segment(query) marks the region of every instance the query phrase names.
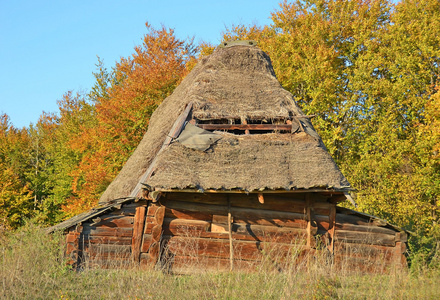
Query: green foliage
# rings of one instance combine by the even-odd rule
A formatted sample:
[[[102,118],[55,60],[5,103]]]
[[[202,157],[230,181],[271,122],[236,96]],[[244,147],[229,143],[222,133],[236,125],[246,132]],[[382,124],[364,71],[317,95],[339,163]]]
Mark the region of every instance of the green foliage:
[[[327,147],[354,188],[358,189],[357,200],[360,210],[385,218],[398,225],[416,232],[419,237],[430,236],[434,245],[439,239],[439,211],[440,180],[439,173],[439,95],[440,37],[438,33],[440,22],[440,4],[437,0],[403,1],[394,6],[386,0],[360,1],[323,0],[283,2],[278,10],[272,14],[273,25],[262,28],[239,26],[231,29],[225,34],[224,39],[255,39],[259,41],[259,46],[270,55],[277,76],[283,86],[292,92],[305,113],[318,115],[312,121]]]

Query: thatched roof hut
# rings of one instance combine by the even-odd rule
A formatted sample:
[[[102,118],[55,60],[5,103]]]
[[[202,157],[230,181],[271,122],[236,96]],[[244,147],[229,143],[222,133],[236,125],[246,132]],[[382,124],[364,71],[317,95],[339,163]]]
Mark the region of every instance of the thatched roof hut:
[[[176,89],[153,113],[147,133],[119,174],[102,195],[99,207],[51,228],[66,230],[67,253],[71,255],[73,263],[80,265],[86,262],[103,266],[119,261],[149,265],[161,264],[174,272],[194,272],[193,262],[205,269],[237,268],[252,269],[271,253],[271,259],[284,262],[294,248],[300,255],[294,260],[308,258],[324,253],[330,257],[330,262],[339,264],[343,261],[364,268],[385,268],[397,262],[401,265],[404,261],[406,234],[398,228],[376,217],[337,207],[337,203],[350,198],[348,192],[352,189],[329,154],[310,120],[311,116],[304,115],[291,94],[282,88],[275,76],[269,57],[251,42],[225,43],[212,54],[202,59]],[[268,251],[274,245],[277,251]]]
[[[198,189],[258,191],[267,190],[292,190],[318,188],[323,189],[350,190],[350,186],[327,151],[323,143],[310,122],[295,102],[292,94],[284,90],[276,78],[269,57],[256,46],[234,46],[236,47],[219,48],[211,55],[202,59],[171,96],[164,100],[152,116],[148,132],[116,178],[109,186],[100,199],[100,203],[129,196],[141,177],[151,164],[162,146],[173,125],[188,104],[192,103],[192,117],[198,125],[217,124],[259,124],[263,125],[280,124],[293,124],[289,130],[264,129],[252,131],[248,134],[234,134],[233,130],[216,131],[221,138],[205,152],[196,151],[177,142],[172,143],[160,154],[154,167],[154,174],[145,182],[155,190],[164,190],[194,188]]]

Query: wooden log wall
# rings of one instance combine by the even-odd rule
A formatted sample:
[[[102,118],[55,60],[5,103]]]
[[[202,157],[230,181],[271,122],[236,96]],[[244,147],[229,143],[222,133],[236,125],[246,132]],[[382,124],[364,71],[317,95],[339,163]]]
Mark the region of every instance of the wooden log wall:
[[[82,223],[68,229],[66,238],[67,246],[66,251],[71,263],[78,268],[91,267],[116,268],[124,268],[132,265],[133,226],[137,207],[145,205],[146,201],[135,203],[126,204],[119,208],[115,208],[114,210]]]
[[[328,230],[330,226],[330,213],[334,204],[327,202],[326,198],[317,194],[312,196],[313,202],[313,207],[308,207],[304,194],[263,194],[263,199],[256,194],[228,194],[168,193],[161,198],[166,208],[163,226],[163,234],[162,238],[165,251],[161,262],[174,272],[183,273],[191,270],[211,268],[215,270],[228,270],[231,266],[229,258],[233,257],[234,269],[245,269],[254,268],[266,262],[271,267],[281,269],[289,263],[293,263],[297,259],[306,255],[310,249],[327,249],[328,239]],[[229,234],[228,211],[232,218],[231,235]],[[232,237],[232,256],[230,243]]]
[[[406,266],[406,260],[405,256],[407,236],[405,232],[401,232],[391,227],[385,221],[359,215],[351,214],[344,210],[336,213],[335,232],[335,266],[349,270],[359,270],[369,272],[376,272],[381,273],[394,267],[401,267]]]
[[[78,267],[113,267],[117,268],[139,265],[146,268],[159,267],[174,273],[192,273],[202,270],[252,269],[264,267],[281,270],[314,258],[318,255],[329,254],[332,262],[342,268],[381,272],[393,263],[404,265],[406,260],[403,254],[406,249],[406,234],[391,227],[386,223],[360,215],[350,214],[328,201],[330,196],[318,193],[264,194],[256,194],[193,193],[163,193],[159,201],[145,200],[127,203],[110,211],[68,229],[66,238],[68,254],[72,263]]]

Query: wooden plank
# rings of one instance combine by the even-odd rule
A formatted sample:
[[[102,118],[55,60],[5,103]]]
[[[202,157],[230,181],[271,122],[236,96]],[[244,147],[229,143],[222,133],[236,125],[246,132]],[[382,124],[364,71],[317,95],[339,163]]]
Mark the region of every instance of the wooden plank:
[[[395,265],[400,268],[408,266],[407,265],[407,261],[405,255],[406,250],[407,250],[405,242],[399,242],[401,241],[397,242],[396,243],[393,260]]]
[[[229,239],[220,240],[212,239],[194,238],[173,236],[175,237],[168,236],[164,236],[164,240],[167,240],[167,248],[173,255],[196,256],[215,257],[229,259],[230,255],[230,248]],[[240,258],[253,260],[258,259],[261,255],[258,243],[252,242],[236,241],[233,248],[234,254],[237,258]]]
[[[148,253],[150,247],[152,243],[152,236],[149,234],[144,234],[143,236],[143,240],[141,248],[141,253]]]
[[[337,212],[336,217],[336,226],[340,226],[340,224],[345,224],[360,225],[364,225],[368,226],[368,225],[372,224],[372,220],[362,217],[354,215],[349,215]]]
[[[132,237],[108,236],[87,235],[83,235],[80,241],[80,243],[85,244],[114,244],[127,245],[131,245],[132,243]]]
[[[331,253],[334,253],[334,242],[335,238],[336,220],[336,209],[335,205],[332,205],[330,210],[329,217],[329,224],[327,229],[329,233],[330,240],[329,247],[328,247]]]
[[[267,242],[300,243],[305,240],[306,233],[305,229],[288,228],[284,228],[273,226],[265,226],[245,224],[238,224],[234,223],[232,229],[232,235],[234,240],[260,241]],[[201,221],[178,219],[166,219],[164,221],[164,235],[170,235],[206,238],[223,239],[228,239],[228,231],[221,232],[223,233],[209,231],[210,222],[205,221]]]
[[[248,195],[244,194],[230,194],[232,208],[233,207],[250,208],[288,212],[305,213],[305,203],[303,194],[293,194],[289,197],[282,195],[264,194],[264,204],[261,204],[258,200],[258,194],[251,194]],[[227,194],[212,194],[208,193],[206,194],[196,193],[166,193],[166,199],[183,202],[192,202],[225,206],[227,206]],[[329,204],[327,203],[318,208],[329,208]]]
[[[228,218],[227,216],[228,228],[229,245],[230,251],[230,271],[233,271],[234,263],[234,254],[233,245],[232,226],[232,221],[233,223],[231,212],[231,201],[229,195],[228,198]],[[249,134],[249,132],[246,133]]]
[[[164,236],[164,238],[167,242],[167,249],[172,255],[176,255],[200,257],[213,257],[226,259],[230,258],[230,246],[229,239],[212,239],[196,238],[172,236]],[[249,260],[259,260],[266,256],[274,258],[282,258],[291,257],[295,252],[304,250],[304,246],[295,244],[277,243],[270,243],[243,241],[234,239],[233,253],[234,255],[234,262],[240,259]]]
[[[192,211],[184,209],[179,209],[171,208],[167,207],[166,210],[165,217],[168,218],[188,219],[189,220],[201,220],[208,221],[212,220],[213,215],[212,214],[208,212],[204,212]]]
[[[335,224],[336,230],[342,230],[355,231],[364,232],[379,233],[391,235],[395,235],[396,231],[392,229],[381,227],[376,226],[371,223],[367,225],[357,225],[345,223],[337,223]]]
[[[86,224],[84,224],[84,229],[83,233],[85,234],[101,236],[115,236],[128,237],[132,237],[133,235],[133,228],[120,228],[102,227],[98,227],[86,226]]]
[[[140,258],[140,253],[143,234],[145,222],[146,212],[146,207],[142,206],[136,208],[136,213],[134,219],[133,229],[132,244],[132,260],[134,263],[138,263]]]
[[[300,228],[304,226],[305,222],[305,215],[303,214],[287,212],[274,211],[255,209],[231,207],[231,212],[234,217],[234,223],[240,223],[266,225],[271,225]],[[195,203],[176,201],[167,201],[167,207],[175,209],[184,209],[190,211],[207,212],[218,215],[227,215],[227,207],[218,205],[211,205],[199,203]]]
[[[113,215],[107,214],[100,217],[102,220],[94,225],[96,227],[120,227],[118,228],[124,227],[129,228],[133,227],[134,219],[134,218],[130,216],[118,215]]]
[[[314,199],[311,198],[309,194],[307,194],[306,197],[306,210],[307,230],[307,246],[310,247],[314,247],[315,245],[315,240],[314,236],[317,234],[318,230],[318,226],[315,219],[315,214],[313,206],[314,204]]]
[[[131,245],[121,245],[111,244],[113,245],[105,244],[87,244],[89,245],[84,245],[84,250],[87,251],[88,255],[94,255],[92,256],[101,255],[102,257],[111,256],[121,256],[125,255],[129,257],[131,256]]]
[[[196,124],[196,126],[206,130],[213,130],[211,131],[219,130],[217,131],[226,130],[240,130],[247,131],[245,130],[262,131],[270,131],[274,130],[281,131],[291,131],[293,125],[289,124]]]
[[[165,262],[166,268],[171,270],[173,274],[193,274],[211,272],[224,272],[229,271],[230,267],[229,259],[209,257],[196,257],[192,256],[176,255],[177,256],[172,256],[169,260]],[[239,271],[254,271],[261,266],[260,260],[234,260],[234,270]]]
[[[391,235],[380,233],[362,232],[356,231],[340,230],[336,230],[335,239],[339,241],[343,241],[352,243],[356,243],[370,245],[395,246],[395,239],[394,235]]]

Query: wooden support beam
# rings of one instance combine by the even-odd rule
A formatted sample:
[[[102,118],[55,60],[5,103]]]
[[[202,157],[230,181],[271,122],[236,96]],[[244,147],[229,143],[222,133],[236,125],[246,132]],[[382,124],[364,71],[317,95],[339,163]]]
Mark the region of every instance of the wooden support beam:
[[[288,124],[197,124],[197,126],[203,129],[208,130],[240,130],[247,131],[251,130],[256,131],[268,131],[272,130],[287,131],[291,131],[292,125]]]
[[[331,253],[334,253],[334,244],[336,225],[336,205],[334,204],[332,204],[330,208],[329,219],[329,228],[328,230],[330,238],[330,242],[329,249]]]
[[[233,262],[234,258],[233,249],[232,230],[232,224],[231,205],[231,200],[229,196],[228,197],[228,231],[229,239],[230,257],[230,271],[233,271]]]
[[[145,223],[146,209],[144,206],[140,206],[136,208],[136,210],[133,227],[132,246],[131,244],[132,250],[132,261],[135,263],[139,263],[141,246],[143,237],[143,232]]]
[[[317,223],[315,217],[314,208],[313,206],[314,202],[309,193],[307,193],[306,196],[306,209],[307,229],[307,246],[310,247],[314,247],[315,245],[315,240],[314,236],[317,234],[318,228]]]
[[[247,125],[248,124],[246,119],[244,117],[243,119],[242,117],[241,122],[243,125]],[[245,133],[246,135],[250,134],[250,130],[249,129],[245,129]]]

